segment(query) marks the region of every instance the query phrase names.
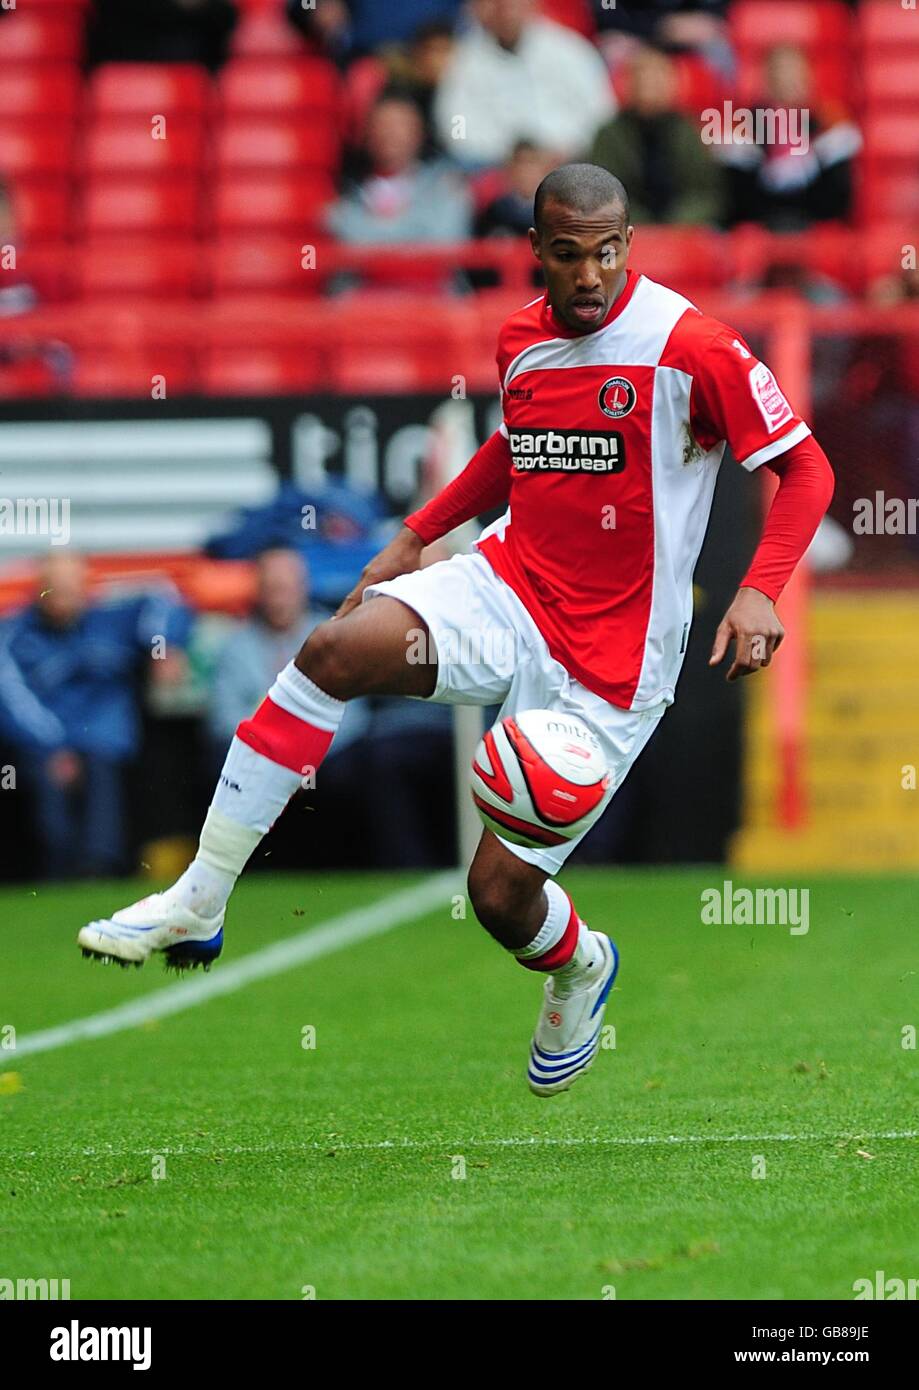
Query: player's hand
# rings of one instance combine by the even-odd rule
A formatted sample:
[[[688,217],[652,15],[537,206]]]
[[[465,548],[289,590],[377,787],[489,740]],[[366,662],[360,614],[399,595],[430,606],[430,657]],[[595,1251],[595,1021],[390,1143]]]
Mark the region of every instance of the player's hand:
[[[388,545],[365,566],[358,583],[346,597],[335,614],[335,618],[343,617],[360,604],[364,590],[369,585],[391,579],[403,574],[417,570],[420,566],[424,543],[418,535],[408,527],[404,526]]]
[[[709,664],[716,667],[724,658],[733,639],[735,645],[734,660],[727,674],[727,681],[734,681],[770,664],[773,654],[784,638],[784,629],[775,612],[773,603],[766,595],[755,589],[741,587],[717,629]]]

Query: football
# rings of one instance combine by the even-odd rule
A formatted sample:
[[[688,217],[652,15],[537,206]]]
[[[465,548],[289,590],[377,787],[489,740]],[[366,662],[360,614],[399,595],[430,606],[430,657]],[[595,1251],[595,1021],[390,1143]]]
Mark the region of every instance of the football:
[[[471,783],[474,802],[485,826],[506,840],[536,848],[558,845],[588,829],[602,813],[611,778],[598,738],[581,719],[568,714],[536,709],[509,716],[496,723],[481,739],[472,764]]]

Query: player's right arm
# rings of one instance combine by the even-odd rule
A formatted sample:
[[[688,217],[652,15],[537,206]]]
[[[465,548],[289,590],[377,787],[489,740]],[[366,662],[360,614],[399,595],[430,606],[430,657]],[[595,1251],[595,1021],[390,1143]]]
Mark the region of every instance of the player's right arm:
[[[409,516],[395,538],[365,566],[358,583],[346,597],[335,616],[343,617],[360,603],[364,590],[370,585],[419,569],[424,548],[483,512],[507,502],[510,489],[511,456],[507,436],[502,426],[493,434],[472,457],[463,471],[422,508]]]

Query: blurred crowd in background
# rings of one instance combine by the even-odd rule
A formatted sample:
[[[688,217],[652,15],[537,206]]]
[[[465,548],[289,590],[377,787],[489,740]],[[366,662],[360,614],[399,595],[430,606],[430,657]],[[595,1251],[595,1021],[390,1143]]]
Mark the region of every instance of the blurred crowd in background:
[[[152,257],[145,286],[136,268],[134,290],[202,293],[192,242],[231,235],[263,270],[223,265],[212,270],[210,291],[252,290],[285,291],[296,277],[268,267],[272,236],[325,237],[338,246],[455,245],[471,238],[521,237],[529,226],[533,192],[548,169],[567,159],[588,159],[615,171],[629,188],[636,225],[785,231],[915,215],[919,156],[909,146],[919,111],[911,52],[896,52],[894,31],[865,53],[855,36],[856,0],[621,0],[238,0],[24,0],[12,12],[0,11],[0,56],[16,60],[0,136],[0,238],[25,252],[0,282],[0,313],[22,312],[36,303],[117,290],[104,268],[61,265],[60,247],[131,245],[139,261]],[[710,140],[701,113],[726,110],[726,103],[757,113],[807,112],[806,149],[792,137],[761,140],[748,131]],[[29,30],[30,3],[39,18],[71,19],[71,27]],[[149,102],[172,127],[150,142]],[[154,245],[166,237],[173,267],[157,267]],[[150,82],[150,64],[175,74],[173,85]],[[844,295],[852,276],[840,268],[832,290]],[[918,292],[914,274],[896,287],[903,297]],[[892,294],[891,268],[871,293]],[[355,281],[322,281],[327,289]]]
[[[919,211],[919,21],[907,51],[886,0],[540,0],[22,0],[0,15],[0,329],[0,399],[54,414],[54,397],[145,397],[163,359],[124,335],[162,332],[184,306],[223,305],[200,361],[169,340],[169,395],[438,390],[454,367],[436,347],[446,304],[486,302],[496,276],[448,257],[463,244],[524,245],[537,183],[561,161],[586,158],[613,171],[629,188],[633,221],[670,259],[641,267],[690,295],[697,284],[745,295],[789,290],[813,306],[899,305],[919,298],[919,270],[898,258],[903,229]],[[86,556],[52,549],[37,570],[31,602],[8,604],[0,623],[0,767],[17,771],[17,802],[0,797],[11,858],[2,871],[64,877],[175,869],[155,853],[174,839],[184,855],[231,735],[308,633],[348,590],[361,564],[316,602],[308,551],[270,528],[246,552],[258,570],[250,616],[197,610],[165,576],[126,588],[95,581]],[[417,701],[363,700],[351,706],[318,788],[306,788],[269,843],[265,863],[393,866],[452,863],[454,842],[450,712]],[[869,435],[915,455],[916,412],[902,401],[919,381],[919,351],[873,340],[823,351],[813,378],[817,431],[835,463]],[[756,112],[808,113],[806,150],[784,139],[704,139],[703,111],[727,112],[732,102]],[[300,262],[307,242],[355,253],[315,288]],[[479,390],[491,390],[493,333],[511,299],[482,318]],[[334,343],[303,346],[310,324],[351,334],[351,365],[341,368]],[[368,282],[387,262],[374,248],[409,248],[390,262],[369,342]],[[593,854],[617,854],[623,829],[611,822],[592,835]],[[839,469],[841,497],[866,490],[857,464]],[[320,318],[329,295],[358,308],[356,320]],[[429,328],[413,360],[391,335]],[[107,320],[66,316],[83,305],[100,310],[123,337],[107,341]],[[448,258],[431,268],[422,253],[441,246]],[[719,857],[729,825],[724,823],[708,857]],[[151,120],[166,120],[165,139],[151,139]]]
[[[196,612],[162,581],[131,597],[93,590],[85,557],[69,550],[52,551],[39,570],[34,600],[0,624],[0,763],[14,770],[29,822],[16,828],[27,857],[3,866],[53,879],[122,875],[136,867],[138,858],[167,856],[144,866],[152,872],[186,849],[183,837],[193,834],[238,723],[251,715],[282,668],[329,610],[312,603],[308,562],[298,549],[268,548],[256,559],[256,602],[245,620]],[[446,707],[388,698],[366,698],[350,703],[318,785],[305,779],[297,810],[270,843],[265,866],[400,867],[451,863],[454,855],[450,712]]]

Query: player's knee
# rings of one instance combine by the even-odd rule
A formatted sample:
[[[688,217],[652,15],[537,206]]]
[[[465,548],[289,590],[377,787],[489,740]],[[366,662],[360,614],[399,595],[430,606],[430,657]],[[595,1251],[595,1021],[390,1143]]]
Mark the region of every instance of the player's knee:
[[[474,864],[470,868],[467,885],[471,904],[478,920],[486,930],[500,938],[516,928],[527,916],[532,906],[534,887],[531,876],[517,878],[512,874],[496,875]]]
[[[331,620],[319,624],[308,637],[295,661],[296,666],[327,694],[341,700],[347,700],[361,694],[346,633],[344,638],[339,624]]]

